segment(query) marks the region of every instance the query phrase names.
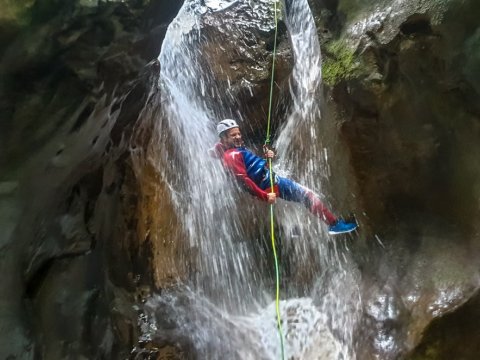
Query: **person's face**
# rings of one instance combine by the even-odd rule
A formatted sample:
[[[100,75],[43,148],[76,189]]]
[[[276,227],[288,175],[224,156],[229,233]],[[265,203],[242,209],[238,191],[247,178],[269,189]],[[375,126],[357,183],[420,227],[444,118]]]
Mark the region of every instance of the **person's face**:
[[[236,147],[240,147],[244,144],[243,143],[241,132],[239,128],[234,128],[227,130],[226,134],[222,137],[221,142],[228,148]]]

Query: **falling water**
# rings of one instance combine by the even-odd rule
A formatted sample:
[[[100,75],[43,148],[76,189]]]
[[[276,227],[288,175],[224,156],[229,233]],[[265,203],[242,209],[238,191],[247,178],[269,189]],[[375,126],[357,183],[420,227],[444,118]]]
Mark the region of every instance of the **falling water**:
[[[265,239],[252,238],[252,232],[245,229],[259,209],[267,213],[265,205],[245,205],[245,195],[235,191],[236,187],[226,175],[218,160],[207,156],[208,150],[216,141],[215,125],[218,120],[235,113],[218,100],[233,96],[229,89],[222,88],[206,64],[201,45],[202,39],[201,20],[203,16],[217,12],[239,3],[257,10],[266,9],[273,23],[273,4],[269,1],[186,0],[178,16],[169,27],[160,56],[161,72],[162,106],[165,114],[161,128],[159,148],[162,176],[168,184],[175,207],[187,237],[187,248],[197,250],[198,256],[195,272],[187,284],[183,284],[176,290],[153,297],[146,303],[145,316],[141,320],[146,340],[173,342],[205,359],[277,359],[280,353],[273,301],[273,274],[265,269],[265,259],[259,259],[259,253],[271,258],[271,252],[262,245]],[[280,203],[276,207],[277,218],[284,235],[280,242],[284,253],[283,258],[289,269],[285,271],[281,306],[287,359],[352,359],[351,336],[355,322],[354,313],[358,302],[354,270],[345,248],[330,242],[325,235],[323,225],[299,206]],[[317,91],[321,82],[320,63],[320,49],[312,16],[306,0],[287,2],[285,18],[295,57],[295,64],[291,80],[292,105],[284,127],[276,142],[279,152],[278,173],[296,173],[297,179],[317,191],[321,191],[319,178],[325,178],[325,154],[316,131],[320,115]],[[292,229],[298,230],[294,237],[289,235]],[[294,154],[303,154],[300,162]]]
[[[329,181],[328,153],[319,131],[321,120],[321,51],[315,23],[307,1],[287,1],[287,25],[295,58],[295,62],[290,83],[290,91],[292,98],[292,104],[284,126],[275,144],[281,160],[281,168],[279,172],[294,176],[296,180],[315,191],[322,196],[322,181]],[[360,302],[356,267],[349,257],[348,250],[339,239],[332,239],[326,235],[324,226],[316,219],[306,218],[305,210],[300,207],[288,205],[277,218],[280,224],[286,229],[286,234],[292,229],[301,234],[298,240],[287,243],[290,267],[293,274],[300,273],[311,282],[312,287],[303,293],[299,291],[297,295],[309,294],[322,312],[330,315],[330,326],[340,337],[345,344],[351,345],[353,333],[360,307]],[[351,358],[355,358],[351,348],[342,356]]]
[[[251,299],[255,298],[252,285],[255,281],[250,270],[253,266],[243,236],[235,200],[231,195],[232,185],[227,178],[217,159],[213,159],[208,156],[208,150],[217,140],[214,129],[216,120],[222,116],[222,108],[214,99],[220,98],[220,91],[211,73],[202,64],[201,58],[199,18],[210,9],[196,1],[186,1],[177,18],[171,25],[165,41],[160,58],[161,66],[161,85],[164,96],[164,109],[168,123],[169,137],[164,141],[173,142],[173,150],[163,151],[163,176],[169,183],[173,199],[188,237],[189,247],[200,251],[196,272],[195,285],[204,291],[220,299],[222,303],[234,303],[237,307],[246,304],[238,301],[240,294],[248,294]],[[215,2],[217,6],[225,6],[227,2]]]

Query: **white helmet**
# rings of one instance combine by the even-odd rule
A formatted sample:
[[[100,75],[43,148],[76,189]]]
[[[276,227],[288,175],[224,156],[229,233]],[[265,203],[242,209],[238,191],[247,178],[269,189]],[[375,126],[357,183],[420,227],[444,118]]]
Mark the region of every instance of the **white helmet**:
[[[217,133],[219,137],[223,132],[233,128],[237,128],[239,127],[236,121],[231,119],[225,119],[221,121],[220,121],[217,126]]]

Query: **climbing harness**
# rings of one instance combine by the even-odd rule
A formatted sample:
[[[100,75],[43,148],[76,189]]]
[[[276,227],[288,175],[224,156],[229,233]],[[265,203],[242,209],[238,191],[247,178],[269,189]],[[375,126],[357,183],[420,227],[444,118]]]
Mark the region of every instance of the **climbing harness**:
[[[284,339],[282,329],[282,324],[280,312],[280,276],[277,252],[276,248],[274,228],[274,205],[270,203],[270,227],[271,241],[274,257],[276,280],[276,304],[277,326],[280,339],[281,351],[281,359],[284,360]],[[267,126],[266,139],[264,145],[266,148],[270,143],[270,137],[271,117],[275,69],[276,51],[278,26],[277,9],[277,0],[273,0],[274,4],[274,25],[275,29],[274,38],[273,52],[271,76],[270,86],[269,101],[267,120]],[[272,159],[268,157],[268,163],[270,178],[270,189],[274,190],[274,185],[272,167]]]

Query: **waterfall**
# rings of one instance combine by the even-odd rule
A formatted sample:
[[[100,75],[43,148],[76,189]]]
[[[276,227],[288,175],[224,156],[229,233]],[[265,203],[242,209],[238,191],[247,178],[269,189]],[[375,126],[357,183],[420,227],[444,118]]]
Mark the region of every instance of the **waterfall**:
[[[174,202],[187,235],[190,247],[200,252],[194,281],[206,293],[221,293],[216,297],[226,303],[234,303],[237,307],[245,304],[237,300],[246,294],[255,299],[252,292],[254,280],[249,269],[253,267],[248,250],[245,245],[236,204],[232,195],[232,185],[221,167],[218,159],[213,159],[208,156],[208,149],[218,140],[214,128],[218,119],[224,117],[220,102],[222,90],[217,86],[213,76],[204,65],[201,58],[199,19],[209,8],[197,1],[186,1],[178,16],[171,25],[160,56],[161,70],[161,87],[163,95],[164,110],[169,131],[167,141],[172,143],[173,149],[163,148],[163,176],[169,184]],[[217,1],[216,5],[225,4]]]
[[[208,150],[217,140],[215,125],[221,119],[234,116],[236,112],[224,104],[235,103],[233,92],[218,83],[202,51],[202,17],[237,5],[263,12],[273,18],[272,2],[264,0],[186,0],[180,12],[167,31],[160,58],[161,69],[160,84],[164,116],[161,120],[158,148],[161,160],[159,168],[170,190],[172,199],[186,235],[188,251],[197,253],[196,268],[188,282],[177,289],[151,298],[145,305],[146,316],[141,319],[145,340],[167,343],[174,342],[195,353],[201,359],[278,359],[280,352],[273,300],[273,277],[269,259],[271,251],[262,246],[266,238],[258,239],[245,226],[253,221],[262,226],[257,216],[261,210],[267,219],[267,206],[240,192],[222,168],[219,160],[208,157]],[[289,268],[284,274],[288,281],[283,284],[281,308],[284,329],[286,358],[305,359],[354,359],[351,339],[355,323],[355,312],[359,302],[355,279],[356,273],[345,248],[329,240],[322,224],[301,206],[278,202],[275,211],[281,234],[282,257]],[[298,180],[316,191],[321,191],[319,180],[328,177],[326,152],[319,144],[317,124],[320,119],[318,89],[321,83],[320,48],[313,19],[307,0],[289,1],[284,15],[296,59],[290,84],[292,103],[283,128],[276,142],[279,151],[278,174],[296,174]]]

